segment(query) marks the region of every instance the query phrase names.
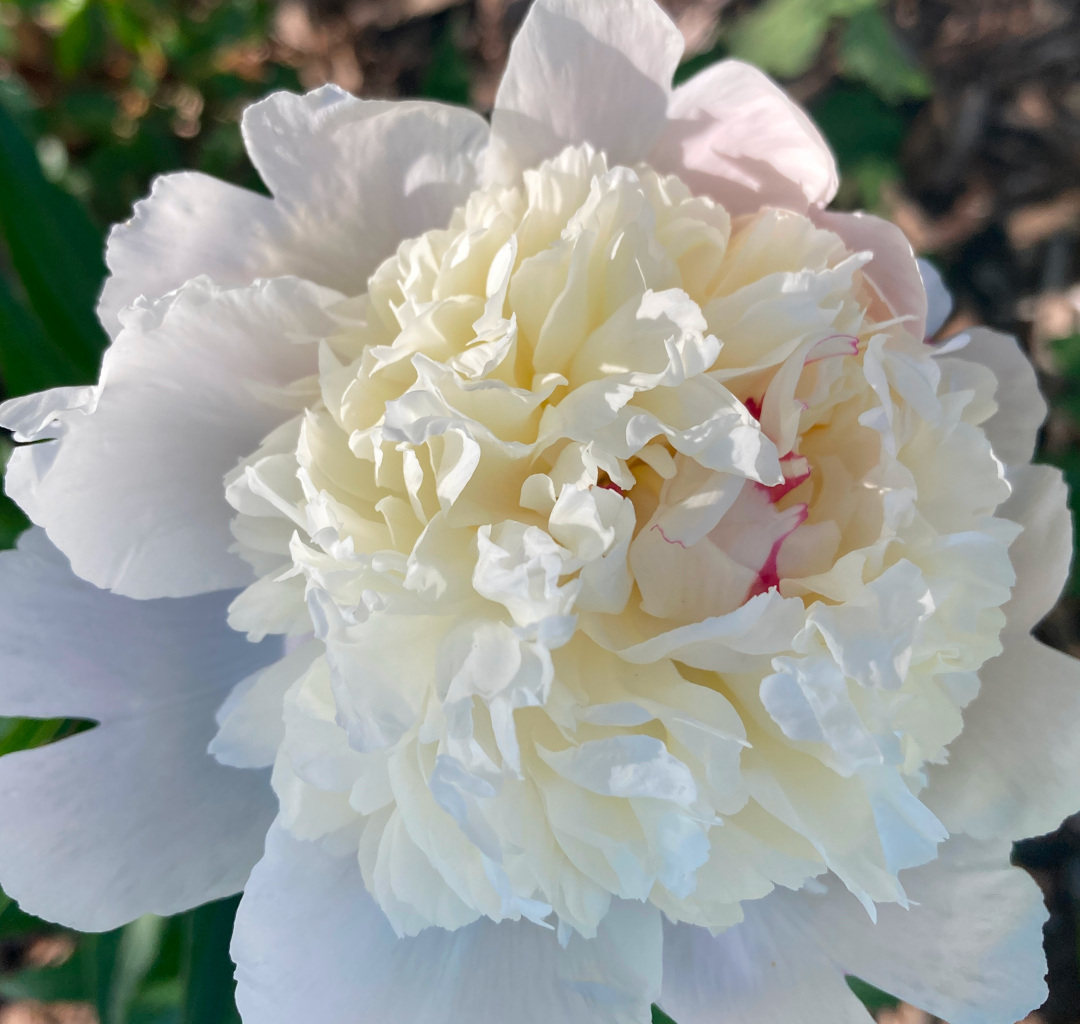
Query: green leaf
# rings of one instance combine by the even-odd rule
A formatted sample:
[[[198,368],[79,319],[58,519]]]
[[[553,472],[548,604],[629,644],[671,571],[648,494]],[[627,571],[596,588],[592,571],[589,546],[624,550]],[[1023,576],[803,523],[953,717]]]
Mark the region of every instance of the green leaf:
[[[79,381],[84,377],[79,365],[62,350],[47,333],[40,321],[15,295],[4,277],[0,274],[0,372],[3,378],[5,393],[11,397]]]
[[[433,50],[431,61],[424,75],[420,92],[425,97],[461,105],[468,105],[470,98],[471,70],[465,57],[456,42],[458,23],[456,18],[446,17],[439,32]]]
[[[768,0],[763,4],[739,19],[728,38],[731,54],[756,65],[769,73],[782,77],[795,77],[805,72],[813,63],[825,39],[829,25],[829,12],[823,0]]]
[[[165,919],[152,915],[145,915],[124,927],[116,953],[106,1001],[106,1013],[102,1020],[104,1024],[127,1024],[131,1008],[144,981],[158,957],[167,923]]]
[[[830,89],[811,107],[811,114],[828,141],[836,156],[842,173],[846,173],[868,158],[897,160],[906,132],[906,122],[901,112],[886,104],[865,86],[837,86]]]
[[[0,495],[0,550],[6,550],[14,547],[18,537],[30,524],[27,518],[13,501],[5,495]]]
[[[28,302],[53,342],[78,370],[78,381],[91,381],[96,375],[100,355],[108,341],[95,316],[96,299],[105,275],[100,236],[75,199],[44,179],[35,151],[5,108],[0,105],[0,226],[8,245],[11,261],[22,283]]]
[[[92,4],[86,2],[76,10],[66,23],[56,40],[55,56],[57,68],[63,77],[72,79],[84,64],[92,43],[94,31]]]
[[[239,1016],[235,1006],[233,968],[229,953],[234,918],[239,901],[237,896],[202,906],[186,915],[187,928],[183,1004],[181,1010],[181,1024],[238,1024]]]
[[[652,1024],[675,1024],[675,1022],[657,1006],[653,1004],[652,1009]]]
[[[766,0],[762,4],[741,17],[734,25],[728,37],[731,54],[746,60],[779,77],[792,78],[804,73],[815,63],[834,19],[853,17],[878,6],[879,0]]]
[[[1073,382],[1080,382],[1080,333],[1075,333],[1067,337],[1056,339],[1050,342],[1050,347],[1056,367],[1063,377]]]
[[[21,910],[16,902],[4,893],[0,891],[0,940],[30,933],[41,933],[56,932],[65,930],[55,925],[41,920]]]
[[[17,538],[29,525],[29,520],[12,500],[2,493],[3,475],[13,447],[10,441],[4,436],[0,436],[0,551],[14,547]],[[3,335],[0,333],[0,347],[3,343]]]
[[[13,1001],[24,1000],[36,1000],[44,1002],[61,1001],[85,1001],[94,981],[94,972],[92,952],[86,948],[86,939],[82,938],[74,956],[59,965],[25,970],[12,977],[0,978],[0,996]]]
[[[899,1004],[899,1000],[878,989],[866,982],[854,976],[848,975],[846,979],[850,989],[870,1012],[875,1015],[883,1009],[895,1009]]]
[[[87,992],[96,1007],[98,1018],[101,1024],[122,1024],[110,1017],[111,997],[114,979],[117,975],[118,958],[123,936],[123,928],[100,934],[82,936],[80,943],[80,950],[86,957]]]
[[[683,62],[677,68],[673,77],[673,83],[676,87],[702,71],[730,54],[729,47],[726,41],[721,40],[705,52],[696,54]]]
[[[45,719],[23,718],[0,718],[0,756],[19,751],[37,748],[78,734],[94,727],[96,723],[82,719],[61,718]]]
[[[931,95],[931,84],[924,72],[915,65],[897,38],[891,26],[880,11],[871,9],[856,14],[846,25],[841,45],[840,66],[845,75],[864,81],[885,101],[895,104],[907,99],[923,99]]]

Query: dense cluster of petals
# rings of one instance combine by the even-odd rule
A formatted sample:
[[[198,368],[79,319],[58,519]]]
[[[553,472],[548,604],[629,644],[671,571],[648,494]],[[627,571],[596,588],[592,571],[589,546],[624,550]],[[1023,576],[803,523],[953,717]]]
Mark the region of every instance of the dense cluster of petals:
[[[36,523],[0,574],[0,714],[86,716],[99,726],[62,743],[0,760],[0,814],[16,827],[0,841],[0,883],[31,910],[82,928],[109,928],[145,912],[170,913],[246,887],[233,946],[245,1024],[285,1024],[311,1012],[327,1024],[379,1020],[644,1024],[656,1000],[682,1024],[866,1021],[842,976],[852,972],[957,1024],[1010,1024],[1041,1000],[1040,897],[1032,881],[1008,866],[1009,839],[1049,829],[1080,800],[1080,688],[1075,664],[1029,637],[1065,582],[1071,533],[1059,473],[1030,464],[1045,407],[1017,342],[980,328],[935,345],[948,297],[896,229],[870,216],[830,213],[836,167],[814,126],[760,73],[726,61],[671,91],[681,41],[651,0],[536,0],[515,44],[492,120],[434,104],[361,102],[333,89],[268,99],[245,114],[245,141],[272,196],[256,196],[193,174],[168,177],[111,238],[101,317],[113,336],[98,384],[12,399],[0,411],[17,440],[6,487]],[[42,642],[50,622],[61,623],[64,643]]]
[[[869,258],[805,215],[771,208],[733,221],[722,205],[647,167],[614,167],[588,146],[569,149],[525,174],[521,186],[477,190],[443,227],[402,243],[355,299],[308,298],[330,318],[305,405],[226,478],[237,549],[261,576],[231,604],[230,623],[256,640],[273,631],[298,638],[290,658],[226,705],[213,751],[224,762],[252,768],[271,749],[283,825],[299,838],[357,850],[365,882],[399,934],[523,916],[594,936],[614,897],[653,902],[671,918],[720,930],[742,919],[741,903],[830,870],[867,904],[906,900],[898,871],[932,860],[947,831],[917,796],[979,687],[977,669],[997,653],[1013,576],[1007,550],[1019,527],[993,515],[1011,490],[980,425],[994,413],[997,382],[989,370],[933,354],[868,286],[862,271]],[[264,737],[251,721],[283,702],[283,729]]]

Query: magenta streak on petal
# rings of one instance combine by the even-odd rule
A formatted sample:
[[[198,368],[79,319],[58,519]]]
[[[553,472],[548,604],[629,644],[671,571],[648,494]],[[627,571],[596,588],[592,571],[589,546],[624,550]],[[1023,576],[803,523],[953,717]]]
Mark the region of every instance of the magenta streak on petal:
[[[859,342],[857,337],[847,334],[835,334],[819,340],[810,350],[805,361],[804,366],[812,363],[837,356],[848,355],[857,355]],[[823,346],[829,346],[829,342],[842,341],[849,343],[841,348],[831,348],[827,351],[818,353]]]
[[[614,482],[609,481],[597,484],[600,488],[614,491],[620,495],[625,497],[626,491],[614,483]]]
[[[762,399],[758,399],[753,397],[748,397],[744,403],[746,408],[754,418],[760,422],[762,410]]]
[[[782,483],[771,487],[758,483],[753,484],[760,491],[768,495],[771,502],[775,504],[781,500],[784,496],[807,480],[811,474],[809,463],[804,457],[793,453],[789,453],[780,459],[781,465],[785,478]]]
[[[749,589],[744,600],[748,600],[779,586],[778,558],[783,544],[808,518],[808,506],[804,503],[787,510],[788,514],[794,513],[794,524],[775,541],[764,564],[758,572],[757,580]]]
[[[686,545],[683,541],[676,539],[672,539],[667,536],[660,524],[655,524],[651,529],[658,531],[665,542],[669,544],[674,544],[686,549]]]

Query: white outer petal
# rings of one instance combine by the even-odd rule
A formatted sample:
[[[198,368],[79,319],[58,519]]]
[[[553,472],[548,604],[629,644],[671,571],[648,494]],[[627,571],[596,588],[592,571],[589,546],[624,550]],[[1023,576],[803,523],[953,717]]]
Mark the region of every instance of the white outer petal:
[[[1009,469],[1007,476],[1014,493],[997,511],[997,515],[1018,523],[1025,529],[1009,548],[1009,556],[1018,577],[1009,601],[1003,608],[1007,618],[1006,631],[1023,634],[1032,629],[1054,607],[1068,580],[1073,554],[1073,525],[1068,503],[1068,491],[1061,471],[1050,466],[1025,465]]]
[[[294,279],[280,279],[225,292],[201,278],[156,304],[125,313],[125,327],[105,356],[100,386],[81,393],[82,406],[73,409],[69,388],[13,400],[0,406],[0,422],[16,430],[21,440],[60,436],[56,439],[15,449],[7,469],[6,490],[71,560],[76,575],[126,596],[140,598],[179,597],[250,583],[251,568],[229,553],[231,510],[224,497],[224,475],[290,413],[254,390],[286,386],[316,370],[317,339],[331,328],[325,310],[337,294]],[[57,421],[35,434],[50,418]]]
[[[999,410],[982,425],[996,456],[1007,466],[1019,466],[1030,462],[1035,449],[1038,432],[1047,415],[1047,406],[1039,390],[1034,368],[1016,338],[978,326],[964,333],[969,341],[955,352],[955,357],[983,365],[992,372],[1000,383],[995,398]],[[949,342],[950,348],[959,338]]]
[[[492,137],[486,172],[487,180],[510,184],[525,170],[557,154],[566,146],[587,142],[608,154],[610,164],[632,165],[645,158],[664,126],[671,79],[683,52],[682,34],[652,0],[536,0],[513,43],[492,116]]]
[[[331,856],[317,844],[295,840],[276,824],[268,834],[266,854],[253,871],[236,920],[232,950],[237,966],[237,1000],[245,1024],[291,1024],[315,1014],[320,1024],[393,1021],[429,1024],[552,1024],[648,1024],[650,1004],[659,992],[662,941],[659,911],[640,904],[616,903],[595,941],[574,936],[565,950],[556,941],[555,932],[525,921],[494,924],[486,919],[451,932],[432,927],[414,938],[398,939],[380,909],[364,888],[355,858]]]
[[[364,101],[345,96],[300,131],[296,124],[308,98],[279,93],[248,109],[243,125],[250,154],[268,183],[289,233],[288,242],[301,275],[349,294],[364,292],[368,276],[402,241],[448,224],[451,214],[478,185],[478,169],[488,142],[489,126],[476,112],[436,103]]]
[[[230,287],[251,283],[256,278],[274,276],[282,263],[281,224],[273,200],[200,173],[184,172],[155,178],[150,195],[136,204],[131,219],[111,228],[105,257],[110,273],[98,302],[98,316],[112,338],[121,331],[119,313],[141,296],[155,298],[167,294],[196,276],[207,275],[220,285]]]
[[[781,89],[759,70],[740,61],[728,60],[714,64],[675,89],[669,105],[666,128],[648,160],[659,170],[679,175],[696,193],[714,196],[733,214],[749,213],[763,206],[779,206],[801,211],[827,205],[837,192],[839,178],[831,150],[811,120]]]
[[[247,151],[262,179],[272,194],[298,196],[304,193],[312,174],[326,173],[328,164],[338,155],[334,140],[337,129],[362,122],[393,107],[393,102],[359,99],[338,86],[329,84],[304,94],[279,91],[246,108],[242,120],[242,131]]]
[[[214,730],[214,710],[237,680],[276,657],[280,644],[251,645],[225,625],[226,594],[173,601],[138,602],[108,594],[76,578],[39,529],[22,536],[17,550],[0,554],[0,715],[93,718],[99,726],[55,744],[0,758],[0,885],[29,912],[85,931],[108,930],[146,913],[169,915],[240,890],[257,858],[275,810],[267,775],[223,768],[205,750]]]
[[[929,260],[919,258],[917,262],[920,274],[926,291],[928,308],[925,334],[930,339],[941,330],[951,314],[954,304],[952,296],[947,287],[940,272]]]
[[[663,986],[659,1006],[679,1024],[870,1024],[872,1018],[849,988],[840,969],[822,952],[814,928],[789,916],[780,900],[769,897],[743,904],[744,921],[713,937],[706,928],[665,922]]]
[[[982,687],[978,697],[964,712],[964,730],[950,747],[947,765],[932,766],[923,800],[953,832],[964,832],[983,840],[998,837],[1013,839],[1042,834],[1057,827],[1063,818],[1080,808],[1080,735],[1075,724],[1080,718],[1080,662],[1045,646],[1029,636],[1005,635],[1005,651],[980,669]]]
[[[331,85],[302,96],[278,92],[245,111],[243,128],[248,151],[274,196],[269,199],[200,174],[184,173],[157,178],[151,196],[137,204],[133,218],[110,233],[106,260],[111,273],[99,304],[99,316],[113,336],[119,329],[118,312],[141,296],[157,299],[200,274],[232,288],[261,278],[294,274],[350,294],[362,292],[369,274],[405,239],[446,224],[452,211],[478,185],[478,169],[489,137],[486,122],[472,111],[426,102],[362,101]]]
[[[913,906],[907,910],[897,905],[880,906],[875,924],[856,900],[833,883],[827,896],[778,891],[769,897],[785,904],[796,921],[811,929],[820,948],[846,972],[953,1024],[1012,1024],[1044,1001],[1046,993],[1042,927],[1047,915],[1039,888],[1027,873],[1009,865],[1010,843],[1001,841],[981,843],[959,836],[943,846],[938,860],[900,875]]]

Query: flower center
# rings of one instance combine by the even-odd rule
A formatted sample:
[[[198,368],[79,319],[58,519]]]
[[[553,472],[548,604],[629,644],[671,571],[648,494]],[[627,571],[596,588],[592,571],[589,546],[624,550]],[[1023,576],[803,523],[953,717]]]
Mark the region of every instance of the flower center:
[[[647,168],[608,167],[602,156],[579,147],[526,174],[522,188],[479,190],[444,228],[406,242],[336,314],[342,330],[321,345],[318,402],[273,435],[230,479],[239,548],[263,576],[233,604],[236,628],[302,636],[274,778],[285,822],[297,835],[357,850],[367,884],[399,932],[463,925],[479,916],[547,918],[591,936],[614,897],[651,900],[673,918],[721,928],[740,919],[740,902],[831,869],[865,901],[904,899],[896,872],[930,858],[945,832],[917,798],[923,765],[957,734],[982,661],[995,654],[1011,580],[1009,524],[991,517],[1009,492],[963,391],[951,394],[928,350],[889,314],[862,276],[867,259],[803,216],[770,209],[732,223],[723,208]]]

